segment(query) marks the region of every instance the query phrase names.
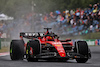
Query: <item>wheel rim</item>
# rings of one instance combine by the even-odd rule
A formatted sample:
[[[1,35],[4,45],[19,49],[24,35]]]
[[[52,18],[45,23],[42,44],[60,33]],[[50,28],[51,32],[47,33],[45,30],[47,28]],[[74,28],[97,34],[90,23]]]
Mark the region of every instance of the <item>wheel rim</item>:
[[[12,52],[12,48],[10,46],[10,54],[11,60],[13,56]]]

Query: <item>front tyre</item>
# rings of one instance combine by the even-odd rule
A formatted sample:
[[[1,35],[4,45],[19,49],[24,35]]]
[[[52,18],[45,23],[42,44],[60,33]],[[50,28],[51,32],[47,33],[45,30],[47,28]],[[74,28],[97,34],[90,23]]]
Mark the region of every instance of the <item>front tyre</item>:
[[[10,46],[10,56],[11,60],[23,60],[24,56],[24,41],[22,40],[12,40]]]
[[[36,61],[38,61],[38,58],[35,58],[33,57],[41,53],[41,45],[39,41],[37,40],[30,40],[27,45],[27,51],[28,49],[27,54],[27,61],[31,62]],[[33,54],[30,54],[31,52],[30,48],[32,48],[33,52]]]
[[[78,58],[75,60],[79,63],[86,63],[87,62],[89,58],[88,59],[89,53],[89,49],[87,44],[86,41],[77,41],[79,42],[75,42],[75,47],[74,51],[79,54],[85,56],[83,57],[88,57],[86,58]]]

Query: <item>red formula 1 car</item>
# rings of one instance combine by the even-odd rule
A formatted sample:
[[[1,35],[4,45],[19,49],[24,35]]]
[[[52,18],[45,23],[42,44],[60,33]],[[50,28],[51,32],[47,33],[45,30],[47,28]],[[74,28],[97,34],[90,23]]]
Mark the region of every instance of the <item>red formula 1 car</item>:
[[[71,41],[71,39],[61,40],[59,40],[59,38],[56,34],[52,33],[51,33],[48,31],[52,28],[43,28],[47,30],[46,33],[42,34],[44,33],[29,33],[25,32],[27,33],[24,32],[20,33],[20,36],[21,40],[13,40],[11,41],[10,50],[10,56],[12,60],[23,60],[25,55],[27,57],[25,58],[29,61],[38,61],[38,59],[54,60],[65,61],[69,59],[77,59],[75,60],[79,63],[83,63],[87,62],[87,60],[91,58],[91,53],[86,42],[87,41],[76,41],[74,45],[74,47]],[[29,41],[25,43],[26,39],[24,42],[24,38],[27,38],[28,40]]]

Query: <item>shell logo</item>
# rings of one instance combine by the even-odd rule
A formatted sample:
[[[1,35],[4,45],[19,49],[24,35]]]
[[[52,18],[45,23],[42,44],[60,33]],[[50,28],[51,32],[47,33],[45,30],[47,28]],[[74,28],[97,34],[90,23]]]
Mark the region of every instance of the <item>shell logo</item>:
[[[59,47],[60,46],[62,45],[55,45]]]

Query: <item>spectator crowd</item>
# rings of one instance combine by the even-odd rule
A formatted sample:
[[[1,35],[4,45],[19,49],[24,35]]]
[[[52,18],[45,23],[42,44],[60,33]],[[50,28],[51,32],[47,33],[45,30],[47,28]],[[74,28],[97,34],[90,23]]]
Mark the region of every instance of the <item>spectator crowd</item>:
[[[20,21],[16,20],[15,19],[14,23],[10,23],[7,25],[4,23],[0,22],[0,35],[4,32],[7,32],[9,34],[14,33],[14,31],[18,33],[19,34],[18,32],[21,32],[26,30],[30,31],[32,25],[32,21],[33,23],[34,21],[33,26],[35,22],[35,28],[37,25],[37,28],[41,29],[46,26],[46,23],[48,27],[49,26],[53,28],[53,31],[60,33],[58,34],[77,35],[82,35],[95,32],[100,32],[100,3],[97,3],[93,5],[91,4],[90,3],[88,7],[84,9],[78,8],[75,10],[69,10],[61,11],[57,10],[53,12],[41,14],[33,13],[26,14],[26,15],[22,17],[24,19],[18,20]],[[5,30],[6,28],[6,31]],[[18,30],[15,30],[16,29]]]
[[[81,35],[94,32],[99,32],[100,30],[100,3],[98,3],[93,5],[91,4],[90,3],[88,7],[84,9],[78,8],[75,10],[66,10],[62,12],[58,10],[57,10],[54,12],[50,12],[50,14],[45,14],[42,18],[44,22],[49,23],[54,23],[55,21],[56,25],[55,23],[54,27],[56,31],[58,28],[58,33],[59,31],[64,34],[80,35]]]

